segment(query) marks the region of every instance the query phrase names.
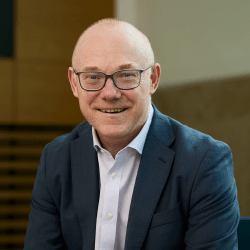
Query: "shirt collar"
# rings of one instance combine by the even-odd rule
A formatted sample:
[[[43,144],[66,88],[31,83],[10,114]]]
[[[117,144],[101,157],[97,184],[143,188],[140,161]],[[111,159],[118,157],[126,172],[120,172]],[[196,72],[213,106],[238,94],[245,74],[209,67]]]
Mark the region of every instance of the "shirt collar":
[[[148,117],[146,122],[140,132],[134,139],[134,140],[129,143],[126,147],[134,148],[136,150],[141,154],[143,149],[149,128],[150,127],[154,111],[154,110],[151,103],[150,105],[150,109]],[[97,151],[98,147],[100,149],[102,148],[100,144],[99,140],[97,136],[96,131],[92,125],[93,144],[93,145]]]

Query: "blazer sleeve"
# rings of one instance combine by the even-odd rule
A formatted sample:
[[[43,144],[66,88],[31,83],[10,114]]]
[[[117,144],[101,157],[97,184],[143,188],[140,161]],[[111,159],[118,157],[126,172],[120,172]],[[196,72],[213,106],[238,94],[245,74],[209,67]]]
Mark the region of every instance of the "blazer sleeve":
[[[190,200],[190,206],[188,222],[188,226],[185,237],[186,250],[210,250],[214,249],[227,250],[227,249],[234,250],[238,249],[237,227],[238,227],[240,216],[239,206],[237,196],[237,188],[233,173],[233,164],[231,151],[228,145],[218,140],[215,145],[211,146],[205,154],[196,174],[192,189]]]
[[[38,169],[34,186],[32,194],[31,209],[29,216],[29,222],[26,233],[24,248],[24,250],[49,250],[66,249],[63,239],[61,230],[60,219],[60,215],[58,210],[50,194],[46,181],[46,153],[48,146],[47,144],[43,151]]]

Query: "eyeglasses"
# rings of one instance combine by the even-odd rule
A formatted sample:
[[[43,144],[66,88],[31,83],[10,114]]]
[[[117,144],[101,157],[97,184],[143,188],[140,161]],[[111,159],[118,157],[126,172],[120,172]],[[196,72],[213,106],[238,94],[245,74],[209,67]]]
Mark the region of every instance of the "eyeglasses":
[[[126,90],[137,88],[140,84],[141,78],[141,73],[152,67],[153,66],[150,66],[144,69],[128,69],[120,70],[116,71],[111,74],[107,74],[103,72],[99,71],[84,71],[76,72],[74,68],[74,72],[78,77],[81,88],[87,91],[97,91],[102,89],[105,85],[108,78],[109,77],[111,77],[115,86],[119,89]]]

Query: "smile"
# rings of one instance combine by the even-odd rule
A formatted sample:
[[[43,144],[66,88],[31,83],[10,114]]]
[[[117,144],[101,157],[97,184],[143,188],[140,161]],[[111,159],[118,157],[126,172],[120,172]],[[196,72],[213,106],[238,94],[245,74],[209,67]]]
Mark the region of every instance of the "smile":
[[[100,111],[104,113],[119,113],[124,111],[127,109],[97,109]]]

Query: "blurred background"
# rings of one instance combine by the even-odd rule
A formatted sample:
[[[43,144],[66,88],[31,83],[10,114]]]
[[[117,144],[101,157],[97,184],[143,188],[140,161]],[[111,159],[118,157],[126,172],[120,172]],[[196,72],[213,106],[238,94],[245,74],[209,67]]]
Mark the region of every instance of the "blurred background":
[[[155,53],[156,61],[162,66],[162,74],[159,88],[152,99],[159,110],[186,125],[206,133],[219,140],[226,142],[232,150],[234,161],[234,170],[238,193],[241,216],[250,216],[250,142],[250,33],[248,28],[250,21],[250,0],[212,0],[208,1],[192,0],[187,1],[153,0],[94,0],[90,1],[82,0],[1,0],[0,5],[0,165],[0,249],[22,249],[28,220],[32,188],[43,147],[57,136],[70,132],[76,125],[84,121],[77,102],[72,93],[67,76],[67,70],[71,63],[71,57],[76,41],[85,28],[102,18],[115,17],[129,22],[147,35]]]

